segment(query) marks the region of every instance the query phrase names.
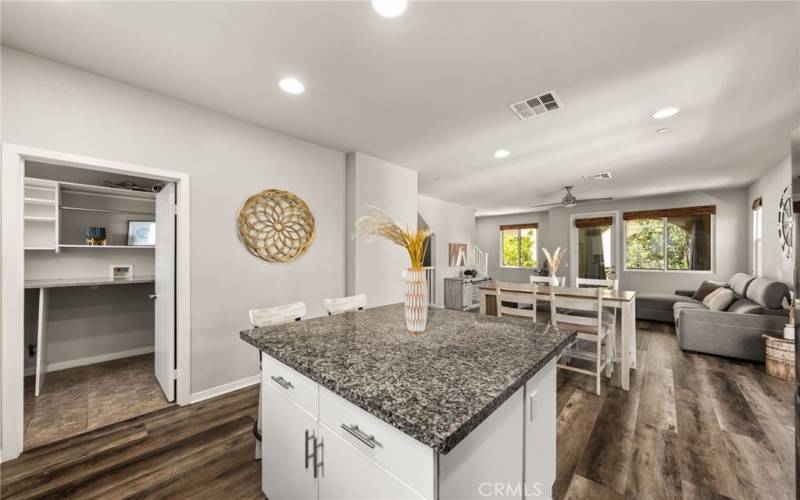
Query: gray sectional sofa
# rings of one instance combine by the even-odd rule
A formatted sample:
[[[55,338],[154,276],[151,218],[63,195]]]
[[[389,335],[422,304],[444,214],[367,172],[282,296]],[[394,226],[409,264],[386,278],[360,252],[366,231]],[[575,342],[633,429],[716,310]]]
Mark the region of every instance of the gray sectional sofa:
[[[680,347],[685,350],[763,362],[765,353],[762,334],[781,336],[789,313],[782,307],[783,299],[789,297],[789,289],[786,284],[764,278],[755,278],[742,272],[732,275],[727,283],[706,281],[695,291],[678,291],[674,294],[659,294],[647,293],[637,294],[637,319],[675,323]],[[726,287],[733,292],[734,299],[726,309],[720,311],[708,309],[701,300],[718,287]]]

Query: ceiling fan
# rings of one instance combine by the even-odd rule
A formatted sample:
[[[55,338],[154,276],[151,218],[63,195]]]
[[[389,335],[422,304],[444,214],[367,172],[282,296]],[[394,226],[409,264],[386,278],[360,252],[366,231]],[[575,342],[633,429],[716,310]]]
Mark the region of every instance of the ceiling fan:
[[[577,199],[572,193],[573,186],[566,186],[562,189],[566,191],[560,202],[530,206],[531,208],[535,208],[553,206],[557,206],[559,205],[567,208],[572,207],[579,203],[606,201],[614,200],[611,197],[586,199]]]

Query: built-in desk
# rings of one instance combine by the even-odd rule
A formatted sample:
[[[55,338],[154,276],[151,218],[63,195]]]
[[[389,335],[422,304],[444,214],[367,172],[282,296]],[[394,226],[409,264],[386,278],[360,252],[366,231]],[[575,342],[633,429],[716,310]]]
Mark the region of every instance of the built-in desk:
[[[52,288],[79,287],[87,286],[91,287],[113,285],[125,285],[155,282],[155,276],[140,276],[142,277],[126,278],[96,277],[88,278],[67,278],[37,279],[25,280],[25,289],[39,289],[39,295],[37,325],[37,341],[35,375],[35,386],[34,393],[38,398],[44,379],[44,369],[46,357],[46,324],[47,316],[48,290]]]

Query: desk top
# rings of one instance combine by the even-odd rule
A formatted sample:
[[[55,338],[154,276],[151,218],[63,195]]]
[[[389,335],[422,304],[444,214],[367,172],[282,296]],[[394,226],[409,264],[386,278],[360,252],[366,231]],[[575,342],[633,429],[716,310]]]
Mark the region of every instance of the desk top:
[[[614,300],[627,302],[632,301],[635,297],[636,292],[620,290],[616,291],[612,290],[605,290],[603,294],[603,300]],[[507,287],[502,288],[505,290],[519,292],[530,292],[531,290],[529,284],[519,283],[519,288]],[[495,292],[495,282],[493,281],[479,287],[481,291],[489,293]],[[549,295],[550,291],[550,287],[547,285],[538,284],[538,294],[545,295]]]
[[[145,283],[154,283],[155,276],[137,276],[132,278],[117,278],[113,279],[109,277],[79,278],[62,278],[25,280],[25,289],[42,288],[52,288],[71,287],[88,286],[119,285]]]

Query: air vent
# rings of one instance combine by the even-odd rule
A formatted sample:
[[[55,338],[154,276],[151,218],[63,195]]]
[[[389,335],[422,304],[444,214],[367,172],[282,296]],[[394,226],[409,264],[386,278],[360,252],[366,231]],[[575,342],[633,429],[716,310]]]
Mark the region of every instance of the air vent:
[[[600,180],[611,179],[612,177],[611,173],[607,172],[602,172],[604,173],[600,173],[592,175],[587,176],[583,176],[584,181],[593,181]]]
[[[555,92],[551,91],[510,105],[511,110],[522,120],[526,120],[538,115],[559,109],[563,107],[563,105]]]

